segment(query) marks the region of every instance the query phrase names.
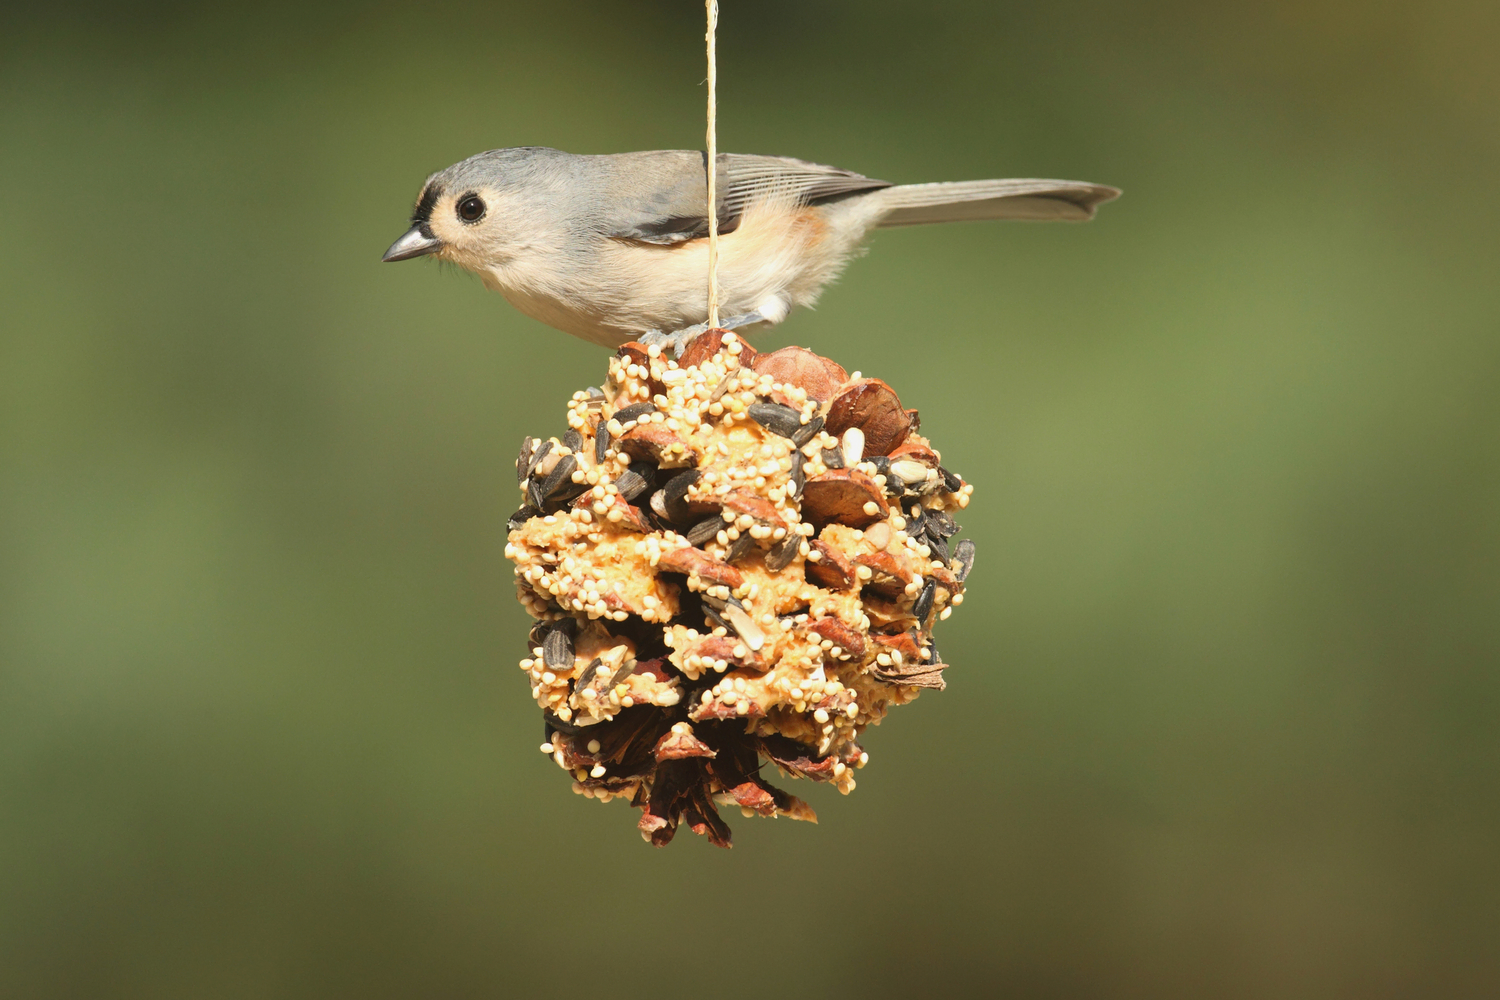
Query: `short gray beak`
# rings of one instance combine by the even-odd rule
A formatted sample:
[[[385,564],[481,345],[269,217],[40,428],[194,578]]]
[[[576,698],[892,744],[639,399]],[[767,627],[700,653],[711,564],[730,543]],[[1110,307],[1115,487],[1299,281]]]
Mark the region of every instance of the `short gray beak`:
[[[382,257],[383,262],[401,261],[433,253],[443,248],[443,242],[424,231],[426,227],[421,224],[412,228],[389,247]]]

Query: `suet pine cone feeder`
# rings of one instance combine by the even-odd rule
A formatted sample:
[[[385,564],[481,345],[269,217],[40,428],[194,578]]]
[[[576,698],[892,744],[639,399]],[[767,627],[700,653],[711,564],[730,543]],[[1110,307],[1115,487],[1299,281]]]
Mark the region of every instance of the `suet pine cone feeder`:
[[[672,361],[655,348],[626,343],[611,360],[605,386],[574,393],[562,437],[525,440],[516,464],[523,505],[511,518],[506,556],[514,561],[519,598],[535,620],[522,666],[545,719],[544,750],[571,776],[575,792],[604,801],[623,796],[642,811],[639,830],[654,845],[668,844],[680,823],[727,848],[731,833],[716,807],[737,805],[744,814],[816,820],[811,807],[761,777],[766,761],[790,776],[828,782],[848,794],[869,757],[858,742],[862,731],[927,688],[943,689],[943,664],[932,628],[963,600],[964,581],[975,559],[973,542],[956,540],[955,514],[968,505],[973,488],[946,468],[892,388],[797,346],[761,355],[730,331],[710,330]]]

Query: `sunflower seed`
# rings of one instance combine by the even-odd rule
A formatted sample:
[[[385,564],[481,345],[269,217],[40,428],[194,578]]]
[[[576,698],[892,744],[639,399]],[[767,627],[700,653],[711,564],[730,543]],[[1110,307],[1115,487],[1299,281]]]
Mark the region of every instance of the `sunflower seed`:
[[[628,470],[615,479],[614,483],[620,495],[631,503],[647,488],[655,468],[648,463],[639,462],[631,465]]]
[[[768,570],[779,571],[789,564],[799,552],[802,539],[801,535],[789,532],[785,538],[768,552],[765,561]]]
[[[543,657],[545,665],[555,671],[573,668],[574,662],[574,647],[570,636],[564,629],[553,629],[546,636],[543,642]]]
[[[545,499],[543,495],[541,481],[534,478],[529,480],[527,491],[528,505],[538,509],[545,509]]]
[[[539,621],[531,629],[529,635],[529,647],[543,646],[547,636],[554,630],[561,630],[571,639],[577,632],[577,621],[569,616],[560,619]]]
[[[828,469],[841,469],[845,467],[842,449],[836,446],[835,448],[822,450],[821,455],[823,462]]]
[[[537,516],[541,516],[543,512],[539,509],[527,504],[519,509],[508,518],[507,525],[508,531],[513,531],[532,518]]]
[[[611,442],[611,436],[605,424],[601,422],[596,429],[595,452],[595,464],[601,464],[606,461]]]
[[[626,659],[621,665],[604,688],[606,691],[611,690],[633,673],[636,665],[634,661]]]
[[[741,559],[751,551],[754,546],[754,540],[747,532],[742,534],[730,545],[724,558],[724,562],[733,564]]]
[[[943,467],[939,466],[938,471],[945,488],[949,492],[958,492],[964,484],[960,477]]]
[[[562,437],[562,444],[572,452],[576,454],[581,451],[583,444],[583,439],[581,434],[575,429],[570,428]]]
[[[529,477],[534,473],[537,467],[551,451],[553,447],[553,442],[549,440],[540,443],[540,444],[533,453],[527,465],[526,475]]]
[[[574,680],[574,689],[575,693],[582,690],[587,686],[597,670],[603,667],[603,663],[601,659],[596,657],[586,666],[583,669]]]
[[[576,469],[578,464],[576,458],[570,454],[561,458],[556,464],[541,487],[541,494],[544,500],[550,501],[554,500],[564,492],[566,486],[576,485],[571,482],[571,475]]]
[[[969,539],[965,539],[958,542],[953,551],[951,562],[951,566],[957,579],[961,582],[965,580],[973,568],[975,556],[975,543]]]
[[[696,469],[687,469],[672,477],[661,490],[663,509],[657,513],[675,523],[685,523],[691,519],[692,514],[685,500],[687,490],[701,478],[701,472]],[[653,497],[653,510],[656,502]]]
[[[928,578],[913,605],[913,614],[925,628],[928,618],[932,611],[935,599],[936,581]]]
[[[927,530],[929,534],[936,534],[946,539],[956,533],[958,527],[952,516],[945,511],[939,510],[933,510],[926,513],[929,520]]]
[[[747,411],[750,417],[763,427],[783,437],[791,438],[802,429],[800,414],[791,408],[777,403],[760,402],[751,404]]]
[[[928,514],[924,511],[920,504],[910,497],[902,501],[903,510],[906,521],[905,530],[910,537],[918,539],[926,532]]]
[[[667,510],[664,494],[663,490],[656,490],[650,496],[648,503],[649,509],[664,521],[670,523],[672,519]]]
[[[580,732],[582,727],[563,721],[557,716],[549,711],[544,710],[544,724],[552,730],[567,735],[574,735]]]
[[[720,515],[714,515],[695,524],[685,535],[690,544],[696,547],[701,547],[709,541],[716,537],[717,533],[724,527],[724,523]]]
[[[720,610],[705,601],[702,607],[703,612],[706,619],[710,625],[724,628],[728,632],[732,632],[733,630],[726,620],[720,615]]]
[[[864,458],[863,460],[869,462],[875,467],[877,474],[885,476],[889,479],[891,475],[891,464],[890,459],[886,456],[876,455]]]
[[[649,402],[641,402],[625,407],[614,414],[613,419],[618,420],[622,425],[645,415],[655,412],[655,406]]]
[[[801,496],[805,488],[806,482],[806,475],[803,457],[800,453],[794,452],[792,456],[793,465],[790,476],[788,495],[795,498]]]
[[[820,416],[815,416],[807,423],[802,425],[790,436],[795,448],[800,449],[809,443],[814,437],[820,433],[825,423],[825,419]]]
[[[940,563],[947,564],[950,559],[949,549],[946,539],[930,530],[926,534],[927,542],[931,554],[931,558]]]
[[[536,446],[536,440],[528,435],[524,440],[515,464],[518,484],[523,484],[526,480],[530,469],[532,452]]]

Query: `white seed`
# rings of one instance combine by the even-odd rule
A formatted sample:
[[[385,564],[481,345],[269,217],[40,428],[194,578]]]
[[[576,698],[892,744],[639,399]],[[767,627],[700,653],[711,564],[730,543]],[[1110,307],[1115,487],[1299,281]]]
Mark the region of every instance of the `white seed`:
[[[857,427],[849,427],[842,436],[842,451],[846,467],[855,467],[862,461],[865,438],[863,431]]]
[[[891,471],[903,481],[910,484],[926,482],[930,470],[924,464],[908,459],[895,461],[891,465]]]

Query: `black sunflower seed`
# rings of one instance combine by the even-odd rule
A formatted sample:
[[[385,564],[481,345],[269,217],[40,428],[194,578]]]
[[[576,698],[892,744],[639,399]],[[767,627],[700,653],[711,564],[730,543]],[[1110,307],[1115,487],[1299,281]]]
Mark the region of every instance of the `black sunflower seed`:
[[[602,464],[606,460],[611,442],[611,436],[605,424],[601,422],[596,429],[595,452],[595,458],[596,464]]]
[[[926,534],[927,544],[930,550],[931,558],[940,563],[947,564],[950,558],[949,549],[946,539],[931,530],[930,524]]]
[[[820,416],[815,416],[807,423],[800,426],[795,433],[790,436],[795,448],[800,449],[809,443],[822,429],[826,420]]]
[[[621,664],[603,690],[607,691],[611,690],[615,687],[633,672],[635,668],[635,664],[628,660]]]
[[[696,524],[684,535],[690,543],[696,547],[701,547],[716,537],[717,533],[725,527],[725,523],[720,516],[716,515],[704,519]]]
[[[726,622],[717,609],[706,602],[702,606],[702,610],[705,617],[710,626],[719,627],[723,628],[729,633],[734,634],[733,628]]]
[[[750,417],[763,427],[782,437],[791,438],[803,427],[798,411],[778,403],[760,402],[749,405],[747,412]]]
[[[790,563],[800,550],[801,535],[789,532],[786,537],[769,551],[765,560],[767,568],[773,571],[779,571]]]
[[[939,466],[939,472],[945,488],[948,492],[958,492],[964,484],[960,477],[943,467]]]
[[[583,439],[581,434],[575,429],[570,428],[562,437],[562,444],[572,452],[576,454],[581,451],[583,444]]]
[[[641,402],[623,408],[615,413],[613,419],[618,420],[622,425],[645,415],[655,412],[655,406],[649,402]]]
[[[597,657],[581,670],[573,682],[573,690],[577,692],[585,688],[598,670],[603,666],[602,660]]]
[[[725,557],[725,562],[733,564],[743,558],[754,548],[754,540],[747,532],[740,535],[729,547]]]
[[[935,603],[936,580],[927,580],[913,605],[913,614],[924,627]]]
[[[577,468],[578,463],[575,457],[571,455],[561,457],[541,486],[541,494],[544,500],[550,501],[558,498],[564,491],[566,486],[575,485],[571,481],[571,475]]]
[[[946,539],[957,533],[958,527],[952,516],[945,511],[939,510],[933,510],[926,513],[930,521],[927,530],[929,534],[937,534]]]
[[[660,515],[675,523],[684,523],[689,521],[692,516],[685,499],[688,489],[701,478],[701,472],[696,469],[687,469],[670,478],[660,491],[663,506]]]
[[[570,722],[565,722],[549,711],[544,710],[544,723],[550,730],[567,735],[576,735],[583,728]]]
[[[527,505],[520,508],[509,517],[507,523],[507,531],[513,531],[532,518],[537,516],[541,516],[543,512],[538,508]]]
[[[961,582],[965,580],[973,568],[975,556],[975,543],[969,539],[965,539],[958,542],[952,551],[951,566],[957,579]]]
[[[574,662],[574,647],[570,636],[564,629],[552,629],[542,642],[544,664],[553,671],[572,668]]]
[[[890,464],[890,460],[887,456],[878,455],[874,456],[865,456],[864,461],[869,462],[875,466],[877,474],[887,477],[888,483],[890,479],[895,478],[891,476]]]
[[[632,467],[618,477],[613,481],[620,495],[629,502],[633,502],[636,497],[649,486],[647,478],[643,476]]]
[[[800,452],[794,452],[792,456],[792,468],[790,474],[790,489],[787,494],[792,497],[799,497],[803,494],[806,483],[806,475],[804,467],[804,459]]]
[[[532,455],[528,463],[526,473],[528,477],[534,474],[538,466],[553,448],[553,442],[549,440],[540,443]]]
[[[734,607],[743,611],[748,610],[742,601],[732,596],[725,598],[717,597],[707,593],[701,593],[700,598],[701,602],[707,606],[721,611],[727,607]]]
[[[528,505],[537,509],[545,509],[545,500],[542,490],[542,484],[540,480],[533,478],[528,482],[527,493]]]
[[[669,505],[679,503],[684,499],[688,489],[700,479],[702,474],[698,469],[688,469],[672,477],[663,488],[666,501]]]
[[[577,621],[569,616],[562,619],[538,621],[529,632],[529,647],[543,646],[547,636],[554,630],[560,630],[571,639],[576,633],[577,627]]]
[[[667,509],[664,493],[661,489],[651,493],[648,503],[648,507],[659,518],[666,523],[670,523],[672,519]]]
[[[531,454],[536,445],[536,440],[528,435],[524,440],[516,460],[516,469],[518,485],[524,483],[529,473]]]
[[[841,446],[836,448],[822,450],[821,455],[823,461],[826,467],[830,469],[840,469],[845,468]]]

